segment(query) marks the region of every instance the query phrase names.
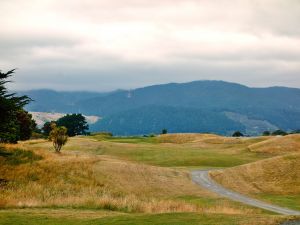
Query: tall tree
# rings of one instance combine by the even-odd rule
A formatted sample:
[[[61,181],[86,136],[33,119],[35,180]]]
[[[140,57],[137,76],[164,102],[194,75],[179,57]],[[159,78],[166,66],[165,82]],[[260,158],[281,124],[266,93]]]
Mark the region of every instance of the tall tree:
[[[86,132],[89,128],[89,127],[84,116],[81,114],[68,114],[63,117],[57,120],[56,122],[57,126],[63,126],[67,128],[67,133],[70,137],[78,135],[86,134]]]
[[[25,112],[22,108],[32,100],[26,96],[17,97],[15,93],[9,93],[5,85],[10,82],[9,79],[15,71],[15,69],[9,71],[5,73],[0,72],[0,142],[6,142],[15,143],[20,140],[21,136],[25,138],[21,132],[25,130],[25,126],[32,126],[30,125],[26,125],[21,121],[19,120],[22,111]],[[19,119],[18,118],[19,115]]]

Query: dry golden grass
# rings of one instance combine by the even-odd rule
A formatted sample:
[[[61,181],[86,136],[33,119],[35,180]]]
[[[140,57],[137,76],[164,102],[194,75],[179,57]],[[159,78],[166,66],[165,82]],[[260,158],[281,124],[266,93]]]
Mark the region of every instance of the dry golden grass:
[[[213,171],[210,174],[215,180],[225,186],[242,193],[247,194],[257,194],[261,193],[278,194],[300,194],[300,153],[295,153],[282,156],[278,156],[270,159],[262,160],[257,162],[223,170],[219,170]]]
[[[226,149],[227,147],[234,148],[240,148],[244,147],[246,148],[249,146],[253,145],[253,143],[260,143],[264,141],[269,139],[269,137],[244,137],[240,138],[232,137],[226,137],[213,134],[202,134],[192,133],[190,134],[181,133],[177,134],[172,134],[160,135],[156,138],[159,143],[164,143],[181,144],[186,144],[189,146],[203,148],[222,148]]]
[[[182,201],[170,200],[168,198],[189,193],[190,194],[200,195],[205,194],[209,196],[205,191],[201,191],[196,185],[192,184],[186,172],[126,162],[104,156],[100,156],[84,154],[74,154],[74,152],[66,152],[61,154],[57,154],[41,149],[34,149],[34,152],[43,156],[43,160],[34,162],[31,164],[12,165],[0,164],[0,170],[1,178],[9,181],[9,183],[1,188],[0,193],[1,207],[48,207],[52,206],[61,207],[69,206],[76,207],[83,207],[100,208],[123,211],[134,212],[166,212],[181,211],[192,212],[198,210],[197,206]],[[28,149],[30,145],[23,145],[26,143],[22,143],[18,146],[6,145],[12,152],[14,147],[25,147]]]
[[[291,134],[293,135],[281,136],[269,137],[264,141],[257,143],[248,146],[249,150],[253,152],[276,153],[282,153],[295,152],[300,151],[300,134]]]
[[[211,198],[216,198],[216,195],[206,191],[191,182],[188,172],[183,170],[158,167],[121,160],[110,156],[100,155],[94,155],[92,150],[96,148],[104,148],[111,144],[115,145],[119,143],[101,143],[91,139],[77,138],[71,138],[61,154],[54,153],[49,142],[42,140],[23,142],[17,145],[6,145],[7,150],[14,151],[15,147],[33,151],[44,159],[30,163],[16,165],[0,164],[0,170],[1,178],[9,181],[7,185],[0,188],[0,207],[4,208],[37,207],[66,207],[96,209],[106,209],[115,211],[153,213],[174,212],[202,212],[232,214],[255,214],[261,211],[239,206],[229,201],[225,201],[217,205],[196,204],[177,198],[181,196],[195,196]]]

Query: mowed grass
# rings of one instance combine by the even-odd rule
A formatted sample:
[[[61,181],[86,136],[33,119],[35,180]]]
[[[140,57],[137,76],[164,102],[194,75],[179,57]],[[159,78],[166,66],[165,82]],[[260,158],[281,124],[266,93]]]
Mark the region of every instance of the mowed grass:
[[[164,135],[157,137],[114,137],[104,138],[101,136],[94,136],[93,139],[102,143],[95,150],[97,154],[111,155],[122,159],[135,161],[153,165],[168,167],[212,168],[214,167],[219,168],[230,167],[256,161],[270,156],[269,154],[253,152],[249,151],[247,147],[262,140],[261,138],[245,139],[226,138],[214,135],[198,135],[195,139],[194,135],[183,135],[178,137],[178,135]]]
[[[185,213],[172,213],[150,214],[126,214],[120,215],[103,211],[99,211],[57,210],[49,210],[49,212],[43,211],[36,209],[29,210],[10,210],[0,211],[0,224],[3,225],[17,224],[22,225],[55,225],[59,224],[64,225],[100,225],[98,224],[107,225],[185,225],[231,225],[274,225],[283,219],[282,218],[270,216],[262,216],[256,215],[252,216],[242,215],[237,215],[231,216],[220,214]]]
[[[293,195],[271,194],[259,194],[255,197],[258,198],[259,198],[267,202],[270,202],[277,205],[284,207],[286,207],[300,211],[300,194],[296,195],[295,194]]]

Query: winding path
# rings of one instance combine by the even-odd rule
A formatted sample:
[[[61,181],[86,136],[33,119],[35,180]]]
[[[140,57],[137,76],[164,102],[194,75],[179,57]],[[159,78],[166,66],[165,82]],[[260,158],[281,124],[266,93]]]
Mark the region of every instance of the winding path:
[[[286,215],[300,215],[300,211],[293,210],[266,203],[249,197],[243,195],[225,188],[219,184],[217,183],[209,177],[209,171],[206,171],[198,170],[196,171],[192,171],[191,176],[192,174],[192,180],[199,185],[203,187],[224,197],[249,205],[281,214]]]

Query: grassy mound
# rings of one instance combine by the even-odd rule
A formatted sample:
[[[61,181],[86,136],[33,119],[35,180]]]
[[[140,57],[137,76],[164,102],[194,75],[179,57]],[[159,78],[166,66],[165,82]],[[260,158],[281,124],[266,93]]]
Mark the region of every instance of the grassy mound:
[[[253,152],[275,153],[282,153],[295,152],[300,151],[300,134],[291,134],[293,135],[271,137],[267,139],[264,141],[250,145],[248,148]]]
[[[223,170],[212,171],[210,174],[213,179],[224,186],[244,194],[253,195],[256,197],[260,197],[269,201],[296,209],[300,209],[300,153],[295,153],[283,156],[279,156],[272,158],[236,167]]]
[[[32,151],[35,155],[44,157],[43,159],[24,164],[0,164],[0,173],[7,182],[0,190],[0,208],[18,208],[22,207],[29,208],[65,208],[88,209],[102,209],[121,212],[132,213],[201,212],[231,214],[256,213],[261,210],[255,210],[250,207],[238,205],[228,200],[221,199],[215,195],[198,187],[190,179],[189,174],[186,170],[154,166],[126,160],[117,155],[123,151],[146,151],[143,144],[116,143],[85,138],[71,138],[61,154],[54,153],[50,142],[40,140],[25,142],[15,146],[26,151]],[[117,154],[107,154],[116,151]],[[138,149],[141,144],[142,148]]]

